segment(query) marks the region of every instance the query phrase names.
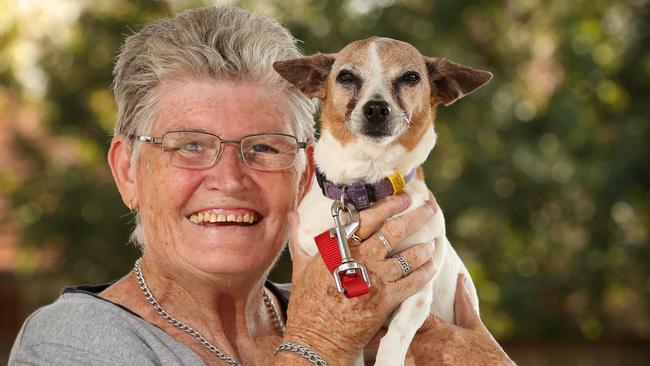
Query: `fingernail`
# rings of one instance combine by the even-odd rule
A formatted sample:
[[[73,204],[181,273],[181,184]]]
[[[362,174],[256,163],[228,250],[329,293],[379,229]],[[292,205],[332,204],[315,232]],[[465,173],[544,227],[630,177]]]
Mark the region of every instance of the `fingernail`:
[[[436,214],[438,210],[438,206],[436,202],[431,200],[424,201],[427,205],[432,211],[434,215]]]
[[[459,274],[461,275],[463,284],[464,290],[467,295],[469,295],[469,284],[467,276],[463,273]]]

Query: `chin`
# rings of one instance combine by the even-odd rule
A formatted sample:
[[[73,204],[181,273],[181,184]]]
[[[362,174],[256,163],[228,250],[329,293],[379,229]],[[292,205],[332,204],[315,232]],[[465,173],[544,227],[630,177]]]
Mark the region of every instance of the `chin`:
[[[199,244],[192,244],[188,247],[179,248],[175,251],[194,267],[204,272],[216,274],[221,273],[242,273],[262,269],[271,265],[279,253],[281,248],[274,249],[269,247],[260,247],[259,243],[270,242],[270,240],[264,240],[257,237],[251,237],[232,235],[222,235],[217,240],[203,241]]]

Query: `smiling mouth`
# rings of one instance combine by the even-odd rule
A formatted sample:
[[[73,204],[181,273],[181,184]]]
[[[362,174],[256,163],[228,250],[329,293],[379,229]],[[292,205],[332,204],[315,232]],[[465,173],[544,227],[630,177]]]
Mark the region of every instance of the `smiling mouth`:
[[[226,214],[221,212],[205,211],[188,216],[189,221],[195,224],[205,226],[224,226],[228,225],[247,226],[253,225],[261,220],[261,216],[255,212],[239,214],[231,214],[233,213]]]

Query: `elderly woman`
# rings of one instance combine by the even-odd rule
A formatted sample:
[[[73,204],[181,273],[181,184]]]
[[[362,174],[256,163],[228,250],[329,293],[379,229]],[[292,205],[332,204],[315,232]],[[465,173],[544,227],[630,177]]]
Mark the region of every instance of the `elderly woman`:
[[[265,279],[289,238],[291,225],[298,223],[294,212],[311,181],[312,103],[273,71],[272,62],[301,56],[292,36],[273,20],[234,8],[207,8],[189,11],[151,25],[126,39],[115,67],[114,89],[118,107],[118,121],[107,159],[123,201],[137,215],[133,239],[143,251],[132,272],[110,285],[67,288],[56,302],[35,312],[25,323],[10,354],[10,365],[351,365],[359,352],[381,334],[381,326],[400,302],[428,282],[434,272],[427,245],[416,246],[403,253],[414,270],[408,277],[394,276],[396,269],[374,233],[381,228],[394,246],[430,218],[436,209],[434,202],[388,223],[384,220],[408,207],[408,196],[393,196],[363,212],[358,235],[366,240],[354,255],[367,265],[373,285],[370,295],[346,300],[334,290],[334,284],[320,258],[309,258],[294,248],[294,280],[289,308],[287,294]],[[460,364],[501,364],[510,362],[470,306],[460,280],[457,301],[457,327],[431,317],[414,340],[408,362],[426,366],[455,360]]]

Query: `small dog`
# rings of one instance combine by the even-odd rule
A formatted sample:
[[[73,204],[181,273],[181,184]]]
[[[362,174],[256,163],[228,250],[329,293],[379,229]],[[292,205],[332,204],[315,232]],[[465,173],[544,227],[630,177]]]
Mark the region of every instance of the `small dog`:
[[[318,54],[297,59],[275,62],[274,69],[309,97],[318,98],[321,103],[321,136],[315,147],[314,158],[319,175],[299,207],[300,225],[298,232],[301,245],[307,245],[306,251],[313,255],[317,252],[314,237],[332,226],[330,210],[333,200],[324,196],[320,185],[325,179],[335,185],[351,187],[361,182],[364,187],[401,172],[405,174],[405,191],[411,196],[412,202],[409,210],[420,205],[433,196],[425,185],[422,165],[438,139],[433,127],[438,103],[448,105],[479,88],[493,78],[491,73],[470,68],[444,59],[423,56],[410,44],[387,38],[371,37],[348,45],[336,54]],[[390,366],[403,365],[410,342],[428,315],[418,304],[426,303],[432,313],[449,322],[454,322],[454,298],[457,276],[461,272],[470,278],[469,273],[447,239],[442,211],[438,211],[430,222],[399,245],[401,251],[417,243],[435,242],[433,260],[437,271],[435,277],[421,290],[402,303],[390,320],[387,333],[380,342],[375,365]],[[469,281],[468,286],[474,305],[478,312],[478,300],[473,282]]]

